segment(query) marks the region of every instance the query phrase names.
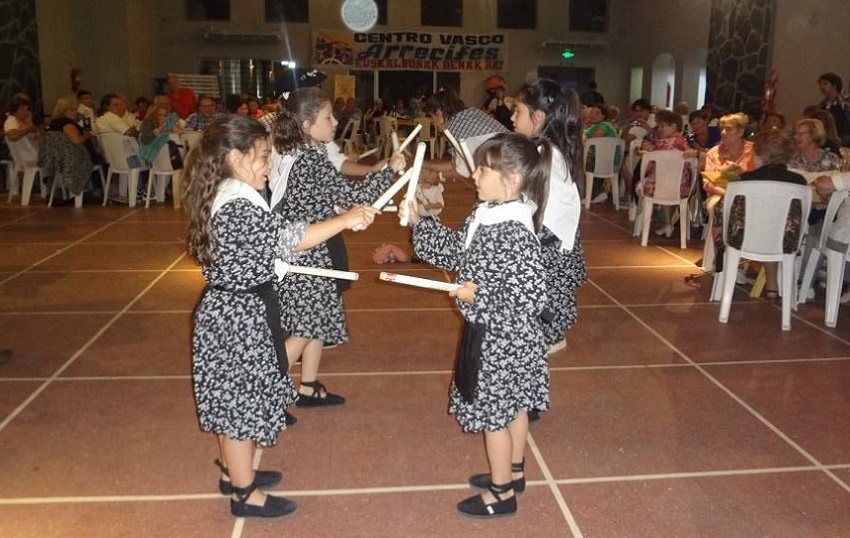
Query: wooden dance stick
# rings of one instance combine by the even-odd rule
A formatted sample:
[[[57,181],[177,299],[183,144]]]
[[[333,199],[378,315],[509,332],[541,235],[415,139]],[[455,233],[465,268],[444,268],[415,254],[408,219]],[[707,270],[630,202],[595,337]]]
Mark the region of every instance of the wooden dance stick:
[[[470,166],[469,171],[470,169],[470,177],[475,170],[474,158],[472,153],[469,148],[465,140],[461,140],[459,144],[462,152],[466,161]]]
[[[470,175],[474,170],[474,162],[470,160],[467,160],[467,157],[458,141],[450,131],[447,129],[443,131],[443,132],[447,139],[450,143],[459,157],[465,161],[469,170],[470,170]]]
[[[395,150],[394,148],[394,153],[399,153],[403,152],[406,148],[415,138],[418,133],[422,128],[422,124],[417,124],[400,145]]]
[[[409,180],[412,174],[412,170],[408,170],[386,191],[371,205],[378,210],[382,210]]]
[[[400,220],[401,226],[407,226],[409,218],[409,210],[410,202],[415,200],[416,191],[424,157],[427,146],[425,142],[420,142],[417,147],[411,172],[411,177],[407,185],[407,191],[403,202],[404,207],[408,209],[402,216]]]
[[[395,130],[391,134],[391,139],[393,148],[393,152],[394,154],[399,152],[399,143],[398,134]]]
[[[358,160],[374,154],[378,151],[379,147],[375,147],[362,153],[358,156]]]
[[[381,272],[379,276],[380,280],[429,289],[445,291],[453,291],[462,287],[460,285],[447,282],[398,274],[385,272]]]
[[[291,273],[334,278],[344,280],[350,280],[354,281],[359,279],[359,274],[354,272],[327,269],[301,266],[290,266],[288,268]]]

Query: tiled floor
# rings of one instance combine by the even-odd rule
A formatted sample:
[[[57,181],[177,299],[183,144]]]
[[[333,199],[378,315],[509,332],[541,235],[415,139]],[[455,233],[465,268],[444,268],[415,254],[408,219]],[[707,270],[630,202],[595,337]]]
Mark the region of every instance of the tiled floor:
[[[338,409],[294,410],[301,422],[281,436],[278,446],[261,452],[260,466],[283,470],[287,477],[276,492],[296,499],[301,507],[292,517],[279,520],[236,520],[229,515],[227,499],[217,495],[214,440],[197,428],[189,375],[190,312],[203,284],[198,271],[183,253],[184,218],[169,206],[131,210],[125,207],[25,208],[4,203],[0,207],[0,346],[14,349],[13,360],[0,369],[0,536],[10,538],[99,537],[518,537],[850,537],[850,313],[843,307],[836,330],[823,328],[823,295],[795,313],[792,332],[781,332],[778,308],[739,291],[728,326],[717,323],[718,305],[707,302],[709,282],[685,284],[701,254],[698,243],[680,251],[676,239],[653,239],[647,249],[630,237],[626,212],[598,206],[583,215],[581,228],[591,280],[579,293],[580,322],[569,334],[567,349],[552,356],[552,410],[532,427],[527,454],[528,489],[519,499],[520,510],[514,518],[491,521],[466,520],[455,513],[455,502],[471,494],[465,478],[487,468],[480,437],[463,434],[446,411],[447,393],[460,319],[445,294],[380,283],[369,254],[383,241],[405,243],[407,234],[388,213],[367,231],[347,236],[352,266],[362,277],[345,296],[353,341],[326,353],[322,379],[350,402]],[[474,193],[463,183],[448,183],[445,221],[457,224],[466,216]],[[405,264],[391,270],[443,280],[447,275],[430,267]]]

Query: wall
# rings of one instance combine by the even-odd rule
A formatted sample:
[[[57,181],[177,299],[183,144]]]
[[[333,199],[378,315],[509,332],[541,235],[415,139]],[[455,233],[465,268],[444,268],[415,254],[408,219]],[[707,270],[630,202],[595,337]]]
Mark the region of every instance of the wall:
[[[39,51],[37,38],[35,5],[33,0],[0,0],[0,108],[7,109],[14,94],[23,92],[28,95],[32,101],[31,110],[38,112],[41,108],[42,94],[39,65]]]

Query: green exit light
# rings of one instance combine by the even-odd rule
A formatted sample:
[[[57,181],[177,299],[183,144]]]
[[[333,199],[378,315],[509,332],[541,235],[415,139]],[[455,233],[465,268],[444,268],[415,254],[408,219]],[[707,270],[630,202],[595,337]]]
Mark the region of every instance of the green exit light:
[[[570,59],[575,57],[576,53],[571,49],[565,49],[561,52],[561,56],[566,59]]]

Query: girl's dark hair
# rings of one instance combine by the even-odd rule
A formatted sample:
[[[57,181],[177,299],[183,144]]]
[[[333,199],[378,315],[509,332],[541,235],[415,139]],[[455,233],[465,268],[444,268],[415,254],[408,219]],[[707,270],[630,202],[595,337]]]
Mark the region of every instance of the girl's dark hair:
[[[519,101],[527,105],[531,112],[539,110],[545,114],[544,122],[540,129],[539,134],[551,142],[563,155],[570,173],[571,180],[580,185],[584,185],[584,176],[582,130],[579,112],[580,103],[578,95],[573,89],[564,90],[556,81],[545,78],[540,78],[523,86],[517,96]]]
[[[225,97],[225,108],[228,113],[236,113],[241,106],[247,102],[243,99],[241,95],[235,94],[230,94]]]
[[[272,142],[275,148],[279,153],[283,154],[302,147],[309,146],[312,142],[302,128],[303,121],[315,121],[320,110],[326,103],[330,103],[329,96],[316,87],[298,88],[289,97],[286,101],[281,101],[278,115],[272,127]]]
[[[500,133],[482,143],[475,152],[474,158],[476,166],[485,166],[502,174],[516,173],[523,179],[519,190],[538,206],[534,216],[535,229],[538,233],[542,226],[550,173],[551,145],[545,138],[536,137],[531,139],[519,133]]]
[[[215,263],[215,239],[212,232],[211,217],[211,210],[219,185],[233,174],[227,162],[227,154],[233,149],[245,153],[252,149],[257,140],[267,137],[265,129],[256,119],[245,116],[227,114],[220,116],[213,120],[204,131],[199,144],[189,153],[183,187],[183,203],[190,222],[187,237],[187,248],[189,255],[202,265],[211,265]]]
[[[449,121],[454,115],[466,108],[462,100],[452,88],[447,89],[442,89],[438,91],[432,96],[428,100],[425,106],[426,113],[434,113],[438,111],[442,112],[445,121]]]

